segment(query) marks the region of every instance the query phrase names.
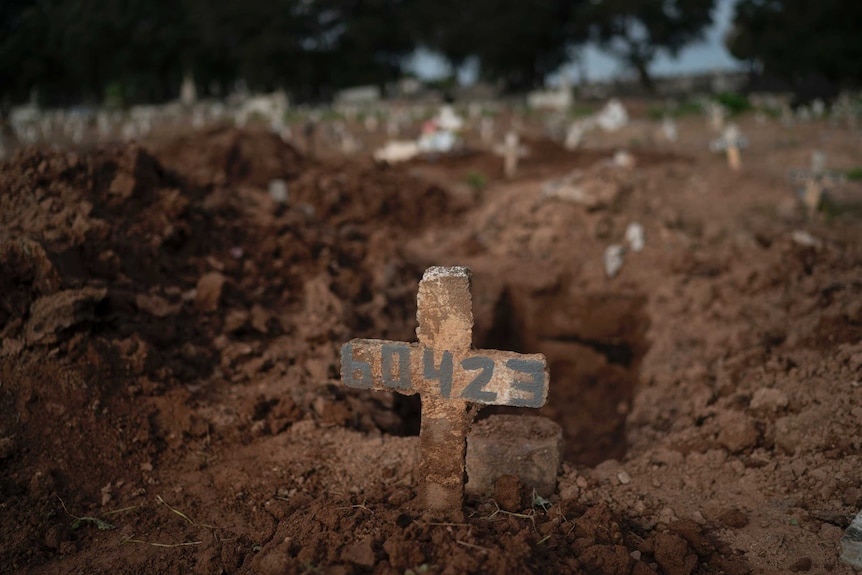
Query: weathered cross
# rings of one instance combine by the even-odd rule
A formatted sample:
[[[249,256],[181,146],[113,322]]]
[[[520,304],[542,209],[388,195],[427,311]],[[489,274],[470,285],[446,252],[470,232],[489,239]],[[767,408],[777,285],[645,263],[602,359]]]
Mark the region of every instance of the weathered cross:
[[[732,170],[737,171],[741,168],[741,160],[740,149],[748,146],[748,140],[741,133],[738,127],[734,124],[730,124],[725,129],[722,137],[712,141],[709,148],[714,152],[719,151],[725,151],[728,165]]]
[[[820,206],[824,193],[830,186],[844,183],[845,179],[842,173],[825,170],[826,158],[824,153],[815,151],[812,155],[812,166],[810,170],[795,170],[790,173],[791,181],[802,184],[802,189],[797,192],[799,198],[805,206],[809,216],[814,216]]]
[[[505,351],[472,349],[472,332],[473,322],[470,269],[463,267],[432,267],[427,269],[419,285],[417,301],[418,343],[361,339],[355,339],[343,345],[341,350],[342,380],[345,385],[356,388],[392,391],[408,395],[419,393],[422,402],[420,440],[419,496],[421,505],[426,509],[451,515],[460,514],[463,501],[465,466],[466,436],[475,414],[475,404],[504,405],[539,408],[547,402],[549,376],[545,358],[542,354],[519,354]]]
[[[496,146],[494,152],[504,157],[504,174],[506,178],[511,178],[515,176],[519,159],[527,156],[527,149],[520,145],[520,139],[517,133],[513,131],[508,131],[505,137],[504,144]]]

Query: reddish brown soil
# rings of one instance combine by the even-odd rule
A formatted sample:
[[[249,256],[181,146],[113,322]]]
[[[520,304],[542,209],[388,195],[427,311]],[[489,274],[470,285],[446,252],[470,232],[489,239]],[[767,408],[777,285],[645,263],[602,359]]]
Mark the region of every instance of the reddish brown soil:
[[[645,574],[851,572],[837,560],[841,531],[862,505],[862,231],[854,211],[808,221],[796,208],[785,170],[806,165],[812,148],[826,149],[833,167],[849,169],[858,158],[858,136],[826,125],[749,127],[753,146],[742,173],[729,173],[721,159],[702,153],[708,136],[699,121],[682,126],[682,141],[672,146],[655,141],[652,126],[636,122],[617,136],[596,136],[586,151],[570,152],[535,136],[517,179],[504,181],[499,159],[486,151],[385,169],[362,159],[310,161],[272,135],[223,128],[91,153],[25,151],[0,167],[0,562],[1,573],[558,573]],[[426,265],[468,264],[474,271],[475,345],[546,354],[551,372],[550,402],[541,412],[564,426],[566,460],[550,505],[532,505],[517,483],[501,484],[494,498],[467,501],[464,521],[447,521],[416,510],[419,400],[345,389],[339,382],[337,349],[352,336],[414,340],[416,286]],[[542,185],[576,168],[615,187],[614,202],[591,210],[542,195]],[[646,249],[628,254],[619,277],[606,279],[601,254],[636,220],[646,229]],[[632,145],[639,167],[628,172],[599,167],[619,144]],[[288,181],[289,202],[274,203],[266,187],[275,177]],[[816,246],[800,245],[791,234],[804,228],[820,241]]]

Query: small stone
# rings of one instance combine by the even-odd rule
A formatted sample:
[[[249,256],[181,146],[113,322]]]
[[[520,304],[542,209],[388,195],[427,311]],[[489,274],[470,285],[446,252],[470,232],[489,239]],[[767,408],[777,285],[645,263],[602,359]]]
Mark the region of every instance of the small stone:
[[[738,453],[756,446],[759,439],[759,433],[754,424],[752,419],[743,413],[735,411],[727,411],[719,415],[718,422],[720,430],[718,437],[718,443],[724,446],[732,453]]]
[[[788,403],[788,396],[781,390],[773,388],[760,388],[754,394],[750,403],[750,407],[755,410],[760,409],[765,409],[771,411],[775,411],[787,407]]]
[[[621,471],[617,474],[617,479],[619,480],[620,484],[625,485],[629,484],[631,482],[631,478],[630,476],[625,470]]]
[[[356,542],[346,546],[341,553],[341,560],[352,563],[360,566],[370,568],[374,567],[375,563],[375,555],[372,546],[372,540],[369,538]]]
[[[224,284],[226,280],[225,276],[218,272],[210,272],[203,275],[198,281],[195,299],[195,304],[198,310],[204,312],[210,312],[214,311],[218,308]]]
[[[674,510],[670,507],[664,507],[660,512],[658,518],[658,522],[666,524],[669,524],[677,520],[677,517]]]
[[[269,182],[268,191],[270,198],[277,204],[286,204],[289,198],[288,185],[283,179],[276,179]]]
[[[64,524],[55,524],[49,528],[45,535],[44,542],[48,548],[58,550],[64,541],[65,542],[69,537],[69,532],[67,526]]]
[[[726,511],[721,514],[718,519],[724,525],[730,528],[744,528],[748,523],[748,516],[739,509],[734,508]]]
[[[862,569],[862,511],[856,515],[851,524],[845,531],[840,541],[841,550],[841,554],[839,558],[842,562],[851,566],[857,569]],[[824,524],[821,528],[821,536],[823,535],[824,527],[829,531],[828,524]]]
[[[224,333],[233,333],[241,329],[246,323],[250,317],[247,311],[240,309],[231,309],[226,313],[223,328]]]
[[[624,246],[614,244],[607,247],[604,253],[604,262],[605,272],[608,278],[612,278],[616,276],[622,267],[624,259],[625,250]]]
[[[95,319],[95,308],[98,303],[105,299],[108,290],[101,288],[88,287],[76,290],[67,290],[43,297],[35,301],[30,308],[30,318],[25,329],[25,336],[28,343],[40,343],[44,344],[55,343],[58,339],[60,333],[78,323]]]
[[[181,309],[181,304],[172,305],[166,300],[160,296],[155,294],[138,294],[136,297],[136,305],[139,309],[147,312],[156,317],[163,318],[178,313]]]
[[[261,333],[265,334],[268,332],[267,323],[271,317],[270,313],[258,304],[255,304],[252,309],[251,314],[251,324],[254,329]]]
[[[613,157],[613,163],[616,167],[629,170],[634,168],[636,164],[636,159],[631,153],[625,150],[617,150]]]
[[[626,227],[625,238],[633,252],[639,252],[643,250],[645,243],[643,226],[637,222],[632,222]]]
[[[809,557],[804,557],[797,560],[788,567],[788,570],[792,572],[806,572],[810,571],[813,565],[813,560]]]
[[[387,498],[387,503],[395,507],[399,507],[403,505],[412,499],[413,495],[410,489],[406,488],[398,488]]]

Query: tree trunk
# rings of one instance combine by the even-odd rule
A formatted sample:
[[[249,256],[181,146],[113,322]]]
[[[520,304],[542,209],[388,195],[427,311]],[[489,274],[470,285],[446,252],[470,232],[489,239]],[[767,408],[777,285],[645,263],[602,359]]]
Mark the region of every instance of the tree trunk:
[[[648,69],[648,61],[642,58],[633,59],[632,63],[638,75],[641,86],[651,95],[655,93],[656,88]]]

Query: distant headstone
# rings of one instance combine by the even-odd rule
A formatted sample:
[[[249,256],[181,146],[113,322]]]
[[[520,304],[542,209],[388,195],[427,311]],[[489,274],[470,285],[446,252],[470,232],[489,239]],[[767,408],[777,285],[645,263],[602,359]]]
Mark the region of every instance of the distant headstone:
[[[678,138],[678,131],[676,122],[673,118],[669,116],[665,116],[662,121],[661,127],[663,135],[668,142],[676,142]]]
[[[826,153],[816,150],[812,153],[810,170],[795,170],[790,173],[790,180],[800,185],[796,192],[798,199],[802,202],[810,218],[815,215],[821,204],[824,194],[829,186],[844,183],[844,175],[838,172],[826,171]]]
[[[723,151],[726,153],[727,163],[731,170],[737,171],[741,169],[741,149],[747,147],[748,143],[747,139],[742,135],[738,127],[734,124],[729,124],[725,129],[722,137],[710,143],[710,149],[714,152]]]
[[[388,141],[385,146],[375,151],[373,156],[376,161],[391,164],[399,163],[411,160],[419,155],[421,151],[419,144],[415,141],[396,141]]]
[[[379,123],[377,116],[373,114],[370,114],[365,117],[364,122],[364,126],[367,131],[372,133],[377,131]]]
[[[824,101],[818,98],[813,100],[811,104],[811,111],[813,115],[816,119],[820,119],[825,115],[826,107]]]
[[[527,106],[532,109],[547,110],[559,112],[565,112],[573,105],[573,98],[571,89],[568,83],[564,82],[557,88],[549,90],[539,90],[531,92],[527,95]]]
[[[709,121],[711,129],[720,133],[725,130],[725,126],[726,112],[724,107],[716,102],[711,102],[708,108]]]
[[[185,73],[180,90],[180,100],[183,105],[187,106],[191,106],[195,104],[197,100],[197,92],[193,76],[189,73]]]
[[[516,175],[519,159],[527,156],[527,150],[520,145],[520,140],[517,132],[510,130],[505,137],[504,145],[495,147],[495,153],[504,157],[504,174],[506,178],[511,178]]]
[[[595,118],[597,125],[603,130],[607,132],[612,132],[617,131],[624,127],[628,124],[629,118],[627,111],[621,102],[615,98],[610,100]]]
[[[612,278],[616,276],[620,270],[623,264],[625,251],[625,246],[614,244],[607,247],[604,253],[604,264],[605,272],[608,278]]]
[[[340,91],[336,94],[334,99],[337,105],[341,106],[346,105],[364,105],[378,103],[381,99],[381,92],[379,87],[370,85],[358,86],[345,89]]]
[[[453,132],[458,132],[463,128],[464,124],[463,118],[455,112],[454,108],[449,104],[445,104],[441,107],[436,119],[437,127],[442,130]]]
[[[596,123],[591,119],[581,119],[572,122],[567,130],[564,145],[566,149],[571,151],[579,148],[581,145],[586,132],[593,128]]]
[[[493,117],[483,117],[480,121],[480,138],[483,143],[489,145],[493,141],[494,135],[495,123]]]
[[[636,164],[636,159],[631,153],[626,150],[617,150],[614,154],[612,162],[615,167],[629,170],[634,168]]]
[[[342,382],[349,387],[397,392],[408,395],[419,394],[422,401],[420,440],[419,499],[425,509],[456,517],[462,515],[464,487],[466,438],[475,414],[474,404],[503,405],[539,408],[547,401],[549,377],[545,357],[538,354],[526,355],[503,351],[472,349],[473,312],[469,269],[462,267],[432,267],[427,269],[419,285],[417,301],[418,343],[361,339],[355,339],[343,345],[341,351]]]
[[[644,233],[642,225],[636,222],[631,222],[627,227],[625,234],[625,238],[633,252],[641,252],[645,244]]]

